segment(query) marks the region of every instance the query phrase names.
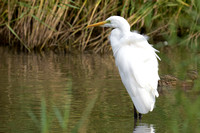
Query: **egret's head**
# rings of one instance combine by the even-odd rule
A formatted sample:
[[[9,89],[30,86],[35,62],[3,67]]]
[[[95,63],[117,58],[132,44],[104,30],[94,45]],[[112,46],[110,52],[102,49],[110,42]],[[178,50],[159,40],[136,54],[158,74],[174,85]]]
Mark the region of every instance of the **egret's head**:
[[[123,25],[124,26],[126,26],[130,28],[129,24],[123,17],[119,16],[112,16],[106,19],[106,21],[107,23],[103,25],[103,27],[107,27],[118,28]]]
[[[119,16],[112,16],[106,19],[106,20],[95,24],[89,25],[86,27],[91,27],[100,26],[105,27],[118,28],[122,31],[130,31],[130,26],[129,24],[123,17]]]

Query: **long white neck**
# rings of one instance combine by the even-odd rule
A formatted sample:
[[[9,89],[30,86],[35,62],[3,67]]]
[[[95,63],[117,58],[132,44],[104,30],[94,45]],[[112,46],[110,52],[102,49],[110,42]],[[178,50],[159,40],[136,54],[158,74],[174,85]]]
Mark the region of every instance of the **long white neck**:
[[[110,36],[109,37],[110,41],[114,56],[115,56],[115,53],[120,49],[121,45],[120,40],[124,35],[124,33],[122,33],[126,31],[123,31],[123,32],[118,28],[116,28],[112,30]]]
[[[118,26],[118,27],[122,34],[125,34],[130,32],[130,26],[128,22],[126,20],[126,23],[124,23]]]
[[[116,52],[120,49],[123,44],[121,43],[121,39],[125,36],[129,35],[130,33],[130,26],[128,22],[124,19],[121,19],[121,21],[117,21],[113,27],[114,28],[111,33],[110,37],[111,47],[112,45],[113,54],[115,55]]]

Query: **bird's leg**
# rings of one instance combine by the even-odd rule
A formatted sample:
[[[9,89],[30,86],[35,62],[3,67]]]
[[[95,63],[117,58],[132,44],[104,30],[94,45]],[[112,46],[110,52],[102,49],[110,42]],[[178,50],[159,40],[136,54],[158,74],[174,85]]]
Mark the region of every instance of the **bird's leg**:
[[[139,120],[135,119],[134,120],[134,131],[137,126],[137,121]]]
[[[140,112],[139,114],[139,118],[141,121],[142,117],[142,114]]]
[[[134,105],[133,104],[134,108],[134,119],[137,119],[138,115],[137,117],[137,111]]]

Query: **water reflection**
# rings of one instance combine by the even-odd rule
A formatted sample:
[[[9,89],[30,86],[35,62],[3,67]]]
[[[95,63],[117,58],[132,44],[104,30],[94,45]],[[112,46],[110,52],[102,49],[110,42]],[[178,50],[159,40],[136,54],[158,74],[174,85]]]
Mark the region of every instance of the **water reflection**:
[[[153,112],[143,116],[142,121],[138,121],[133,131],[134,120],[133,119],[133,108],[131,100],[121,81],[112,56],[111,54],[101,56],[88,54],[78,55],[59,55],[52,53],[40,54],[24,54],[12,53],[0,48],[0,112],[0,132],[4,132],[8,133],[13,132],[17,133],[25,132],[29,133],[40,132],[42,129],[41,123],[46,121],[50,132],[72,132],[74,131],[84,133],[89,132],[143,132],[173,132],[185,130],[183,125],[189,125],[197,132],[200,128],[193,127],[199,123],[199,115],[200,102],[198,89],[200,85],[199,78],[195,79],[194,86],[197,90],[190,89],[186,91],[175,86],[173,88],[167,87],[163,87],[159,97],[156,102],[156,107]],[[185,77],[187,70],[199,70],[200,66],[200,58],[195,53],[183,52],[171,52],[170,49],[168,54],[160,55],[162,59],[160,63],[160,75],[170,74],[178,78],[183,81]],[[42,119],[42,113],[47,119]],[[184,53],[183,57],[180,55]],[[45,102],[42,101],[43,97]],[[177,56],[180,58],[175,58]]]
[[[135,126],[133,133],[155,133],[155,128],[154,130],[153,124],[140,123],[139,122],[137,126]]]

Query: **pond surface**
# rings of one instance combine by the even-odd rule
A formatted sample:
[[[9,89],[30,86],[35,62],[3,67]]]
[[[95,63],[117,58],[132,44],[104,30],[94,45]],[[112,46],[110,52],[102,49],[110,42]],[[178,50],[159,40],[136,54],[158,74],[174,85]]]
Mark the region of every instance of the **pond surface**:
[[[161,76],[169,75],[178,78],[179,82],[175,85],[163,86],[159,87],[159,91],[160,95],[156,102],[156,106],[153,111],[143,116],[142,120],[134,121],[133,110],[133,106],[128,94],[122,84],[113,58],[111,54],[102,55],[94,54],[57,54],[53,53],[29,54],[11,52],[5,49],[0,48],[0,126],[0,132],[11,133],[29,133],[46,132],[59,133],[63,132],[98,133],[152,133],[191,132],[200,132],[200,93],[199,89],[200,81],[198,76],[198,72],[200,67],[200,62],[199,53],[195,52],[190,52],[183,49],[171,49],[166,47],[160,51],[159,55],[162,60],[159,64],[160,69],[159,72]],[[194,78],[192,78],[191,73],[194,73]]]

